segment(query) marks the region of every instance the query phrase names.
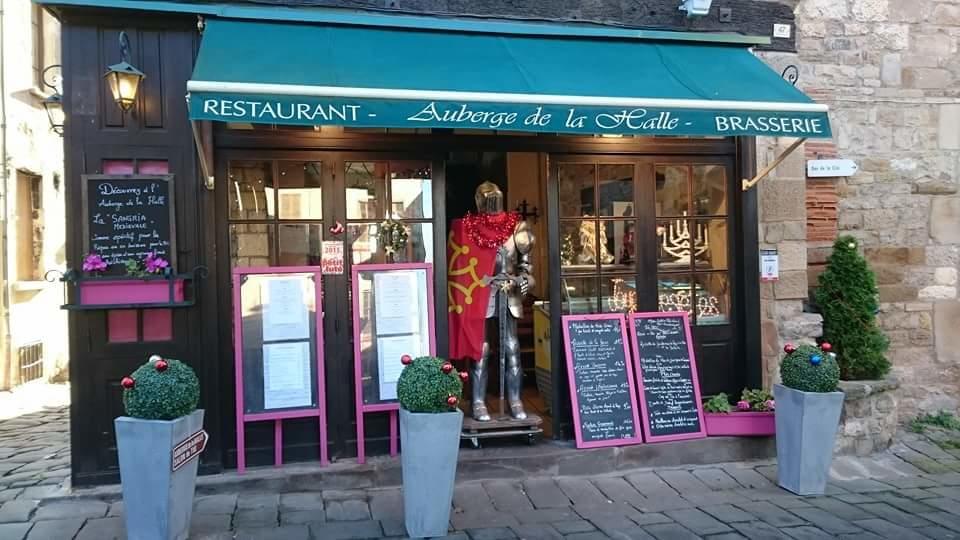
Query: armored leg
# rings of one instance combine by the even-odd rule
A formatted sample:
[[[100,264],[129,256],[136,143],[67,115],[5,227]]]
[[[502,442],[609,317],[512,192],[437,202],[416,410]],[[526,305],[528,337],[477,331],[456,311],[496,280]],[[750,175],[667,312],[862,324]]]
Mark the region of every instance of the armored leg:
[[[506,370],[506,378],[505,382],[506,392],[511,414],[515,418],[521,420],[527,418],[521,397],[522,381],[522,369],[519,351],[519,342],[517,332],[517,320],[508,314],[505,321],[505,335],[500,339],[504,347]]]
[[[490,342],[489,333],[487,333],[482,347],[481,357],[478,361],[474,362],[470,369],[470,375],[472,391],[472,408],[473,418],[478,421],[488,421],[491,419],[485,401],[489,371],[488,367],[490,358]]]

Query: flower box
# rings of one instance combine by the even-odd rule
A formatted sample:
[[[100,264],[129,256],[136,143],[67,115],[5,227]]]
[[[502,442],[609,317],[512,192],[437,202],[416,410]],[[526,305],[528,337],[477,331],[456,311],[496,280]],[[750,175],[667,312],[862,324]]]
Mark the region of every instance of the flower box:
[[[707,436],[773,436],[776,432],[775,415],[773,411],[757,412],[741,412],[733,411],[729,413],[704,413]]]
[[[173,296],[170,292],[171,280],[165,279],[114,279],[104,278],[85,280],[79,283],[79,304],[84,305],[152,304],[176,303],[184,301],[184,279],[173,279]]]

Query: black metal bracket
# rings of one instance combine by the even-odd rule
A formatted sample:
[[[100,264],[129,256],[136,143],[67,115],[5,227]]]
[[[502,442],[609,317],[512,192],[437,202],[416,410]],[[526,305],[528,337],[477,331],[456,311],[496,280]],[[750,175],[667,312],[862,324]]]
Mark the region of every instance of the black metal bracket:
[[[793,85],[796,86],[799,79],[799,68],[795,65],[787,65],[781,73],[781,77]]]
[[[188,273],[175,274],[169,268],[161,275],[139,277],[135,276],[86,276],[73,269],[68,269],[64,272],[59,270],[51,270],[45,274],[44,279],[49,282],[59,281],[64,283],[64,302],[60,309],[72,311],[112,310],[117,309],[181,308],[194,306],[196,302],[195,282],[207,278],[209,274],[207,267],[201,265],[195,267]],[[137,282],[150,281],[165,281],[168,286],[168,292],[167,301],[160,302],[126,303],[104,304],[79,304],[79,290],[83,283],[90,283],[98,281],[133,281]],[[176,300],[175,287],[178,282],[184,282],[184,300]],[[71,287],[73,291],[73,297],[78,300],[75,304],[69,301]],[[191,296],[187,297],[187,291],[191,289],[190,284],[194,285]]]

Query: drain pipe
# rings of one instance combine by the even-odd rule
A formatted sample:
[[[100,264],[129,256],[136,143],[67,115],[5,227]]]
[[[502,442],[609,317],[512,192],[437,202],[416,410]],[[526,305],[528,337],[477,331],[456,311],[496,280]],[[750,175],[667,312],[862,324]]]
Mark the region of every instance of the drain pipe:
[[[2,310],[3,342],[0,347],[6,369],[6,383],[12,387],[13,379],[10,319],[9,252],[8,248],[9,208],[9,176],[7,142],[6,90],[5,81],[5,38],[6,34],[4,30],[4,0],[0,0],[0,168],[2,172],[2,217],[3,228],[0,232],[0,258],[2,262],[0,266],[0,284],[2,284],[2,300],[0,300],[0,310]]]

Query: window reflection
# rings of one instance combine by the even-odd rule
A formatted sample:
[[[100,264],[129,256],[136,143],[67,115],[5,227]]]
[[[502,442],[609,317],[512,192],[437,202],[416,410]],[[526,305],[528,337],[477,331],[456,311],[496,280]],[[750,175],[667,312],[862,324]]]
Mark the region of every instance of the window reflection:
[[[560,195],[560,217],[579,217],[589,215],[596,215],[595,203],[596,169],[595,164],[562,164],[558,166],[559,187]]]
[[[432,183],[430,166],[426,163],[411,163],[391,162],[391,181],[390,186],[392,206],[391,211],[393,219],[409,219],[432,218]]]
[[[602,289],[601,310],[604,312],[614,312],[631,313],[637,311],[637,295],[635,279],[631,276],[604,276],[601,280]]]
[[[345,166],[347,219],[377,219],[383,215],[383,203],[386,199],[386,162],[348,162]]]
[[[656,215],[665,217],[682,216],[688,211],[690,198],[689,189],[689,167],[685,165],[658,165],[656,169]]]
[[[696,321],[698,325],[729,324],[730,293],[727,273],[698,274],[696,278],[697,287],[696,294],[697,316]]]
[[[234,161],[229,164],[228,177],[228,188],[230,200],[230,219],[266,219],[274,216],[274,187],[272,162],[266,161]]]
[[[231,224],[228,229],[231,267],[270,266],[274,241],[273,226],[265,224]]]
[[[620,165],[600,165],[598,186],[599,192],[599,212],[600,216],[624,217],[632,217],[634,213],[634,166],[629,164]]]
[[[695,215],[723,215],[727,213],[726,179],[726,167],[719,165],[695,165],[693,169],[692,181],[693,197],[693,210]]]
[[[287,266],[319,265],[321,261],[322,245],[322,224],[289,224],[281,223],[279,226],[278,265]]]
[[[322,219],[322,186],[321,163],[317,162],[289,162],[283,161],[278,164],[279,175],[278,180],[279,187],[278,198],[279,215],[280,219]]]

